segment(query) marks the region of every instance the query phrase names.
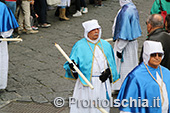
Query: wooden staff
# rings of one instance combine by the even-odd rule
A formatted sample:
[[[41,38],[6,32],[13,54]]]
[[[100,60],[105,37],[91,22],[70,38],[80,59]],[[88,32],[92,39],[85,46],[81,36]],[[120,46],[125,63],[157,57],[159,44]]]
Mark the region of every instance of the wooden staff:
[[[105,41],[110,42],[108,41],[113,41],[113,38],[107,38],[109,39],[105,39]]]
[[[72,61],[68,56],[59,45],[55,43],[55,45],[57,48],[66,59],[68,62],[73,64],[73,67],[82,78],[87,84],[91,89],[95,89],[94,88],[92,85],[83,74]]]

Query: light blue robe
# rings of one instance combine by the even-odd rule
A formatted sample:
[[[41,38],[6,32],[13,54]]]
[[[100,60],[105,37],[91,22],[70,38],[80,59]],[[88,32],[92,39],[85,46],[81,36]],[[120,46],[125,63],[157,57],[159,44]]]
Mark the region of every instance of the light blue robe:
[[[139,21],[139,17],[138,12],[135,5],[133,3],[129,3],[129,4],[124,5],[118,15],[116,20],[116,24],[114,33],[113,40],[121,39],[126,40],[133,40],[141,36],[141,29]]]
[[[104,54],[106,57],[107,62],[109,67],[111,71],[111,77],[113,82],[114,82],[119,79],[119,77],[117,73],[115,61],[114,54],[113,50],[111,46],[108,42],[101,39],[100,39],[102,43],[102,47],[100,41],[99,41],[95,44],[92,43],[87,41],[84,37],[83,39],[79,40],[73,47],[70,55],[70,59],[76,61],[74,62],[78,64],[78,67],[80,70],[88,80],[89,81],[91,82],[92,72],[93,61],[94,59],[93,54],[88,44],[89,43],[93,51],[95,51],[94,50],[97,44],[101,50],[103,45],[104,50]],[[66,70],[65,76],[66,77],[64,78],[75,79],[70,69],[69,64],[67,61],[64,65],[64,69]],[[79,78],[81,82],[84,86],[87,86],[87,83],[83,80],[81,76],[79,74]]]
[[[130,100],[129,99],[131,96],[132,98],[138,100],[139,98],[137,97],[141,97],[141,100],[146,99],[148,99],[149,107],[128,107],[120,107],[119,109],[122,111],[137,113],[139,112],[142,113],[162,113],[161,104],[161,97],[159,85],[153,79],[148,72],[144,64],[145,63],[142,63],[138,66],[130,73],[128,75],[124,81],[119,92],[117,99],[121,100],[120,101],[120,102],[124,99]],[[163,80],[166,86],[167,91],[168,95],[169,103],[170,101],[170,71],[166,68],[162,66],[161,67],[163,76]],[[160,68],[155,69],[149,66],[147,66],[154,78],[156,78],[156,71],[161,77]],[[160,100],[158,105],[155,106],[161,106],[159,107],[152,107],[150,106],[154,106],[153,103],[154,98],[156,99],[158,96]],[[169,111],[170,113],[170,108]],[[165,99],[167,99],[166,97]]]

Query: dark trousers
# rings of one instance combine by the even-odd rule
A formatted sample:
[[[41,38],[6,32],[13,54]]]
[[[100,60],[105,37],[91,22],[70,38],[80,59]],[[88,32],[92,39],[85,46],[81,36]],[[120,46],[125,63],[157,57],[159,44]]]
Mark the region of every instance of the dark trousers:
[[[85,4],[85,0],[76,0],[76,5],[75,3],[76,7],[76,10],[80,11],[80,8],[83,7],[87,7],[86,2]]]
[[[35,11],[38,15],[39,16],[38,19],[38,23],[41,24],[47,23],[47,5],[46,0],[35,0],[34,7]]]

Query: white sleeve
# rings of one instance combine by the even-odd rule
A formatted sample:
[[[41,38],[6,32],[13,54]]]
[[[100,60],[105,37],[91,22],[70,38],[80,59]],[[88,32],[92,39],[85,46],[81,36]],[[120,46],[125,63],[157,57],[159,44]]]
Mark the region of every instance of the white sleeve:
[[[118,39],[117,47],[117,51],[121,53],[122,53],[122,52],[126,46],[129,42],[130,41],[126,40]]]
[[[13,29],[9,29],[11,30],[4,32],[0,32],[0,36],[2,36],[4,38],[10,37],[12,34],[14,30]]]

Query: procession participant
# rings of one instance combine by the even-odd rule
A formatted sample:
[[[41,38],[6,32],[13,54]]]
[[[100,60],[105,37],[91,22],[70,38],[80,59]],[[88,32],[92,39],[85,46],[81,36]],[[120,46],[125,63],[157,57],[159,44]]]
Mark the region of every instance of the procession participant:
[[[0,2],[0,9],[1,7],[0,16],[0,38],[7,38],[11,36],[15,28],[17,28],[19,26],[15,18],[13,13],[12,12],[4,3]],[[8,54],[7,41],[1,41],[0,44],[0,89],[4,89],[7,87],[7,83],[8,67]]]
[[[120,80],[116,81],[113,85],[113,90],[119,90],[121,85],[125,78],[131,70],[137,66],[138,62],[138,43],[136,39],[141,36],[141,29],[139,21],[139,17],[138,12],[135,5],[133,4],[132,0],[119,0],[121,8],[118,12],[116,17],[112,28],[112,32],[113,40],[116,41],[114,45],[114,51],[117,68],[118,73],[120,76]]]
[[[80,70],[88,80],[90,82],[91,82],[94,87],[93,91],[90,89],[82,78],[82,77],[77,74],[73,68],[73,64],[69,64],[67,61],[64,65],[64,69],[66,70],[65,78],[72,79],[76,80],[76,84],[74,90],[73,97],[77,100],[94,100],[94,101],[98,99],[103,100],[110,99],[111,97],[111,83],[113,83],[119,78],[117,74],[115,61],[113,49],[109,43],[101,39],[101,33],[102,35],[101,27],[98,23],[98,21],[94,19],[90,20],[83,23],[82,24],[84,28],[84,38],[75,43],[73,47],[70,55],[70,59],[75,63]],[[70,113],[98,113],[100,112],[91,102],[91,105],[87,107],[79,106],[78,108],[76,104],[72,104],[71,106]],[[109,112],[110,108],[109,106],[104,109]],[[99,103],[94,103],[97,104]]]
[[[144,43],[143,62],[139,65],[132,71],[131,71],[125,79],[122,85],[117,98],[120,100],[120,103],[125,99],[129,101],[129,102],[124,104],[129,105],[126,107],[122,107],[124,106],[119,107],[121,113],[166,113],[170,112],[169,106],[170,98],[170,71],[166,68],[160,65],[161,62],[164,56],[164,53],[161,42],[151,41],[145,41]],[[132,99],[137,102],[136,106],[134,101],[131,105],[129,104],[132,103],[128,100],[132,100]],[[144,102],[145,104],[141,103]]]

